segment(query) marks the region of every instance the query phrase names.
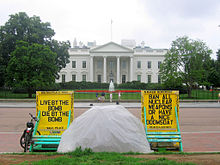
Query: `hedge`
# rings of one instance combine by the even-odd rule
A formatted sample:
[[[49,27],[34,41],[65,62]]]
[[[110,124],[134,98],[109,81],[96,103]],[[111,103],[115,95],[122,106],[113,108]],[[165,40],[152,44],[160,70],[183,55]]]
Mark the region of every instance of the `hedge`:
[[[179,90],[181,94],[186,93],[188,92],[184,86],[172,87],[166,87],[162,84],[154,83],[142,83],[138,81],[131,81],[133,82],[128,82],[117,85],[118,84],[114,84],[116,90],[117,89],[131,89],[148,90]],[[75,90],[84,89],[109,89],[109,83],[105,83],[89,82],[74,82],[70,81],[72,82],[60,83],[59,86],[60,84],[60,89],[71,89]]]
[[[56,91],[65,89],[72,90],[91,89],[103,89],[108,90],[109,88],[109,83],[88,82],[83,82],[85,81],[80,82],[76,82],[70,81],[72,82],[58,83],[57,83],[52,86],[48,88],[41,88],[33,90],[34,92],[37,91]],[[169,87],[162,84],[154,83],[142,83],[138,81],[131,81],[133,82],[128,82],[117,85],[118,84],[114,84],[116,90],[117,89],[126,89],[145,90],[179,90],[181,94],[183,94],[187,93],[186,87],[182,86],[173,87]],[[24,89],[20,88],[13,88],[12,91],[14,93],[26,93],[28,92]]]

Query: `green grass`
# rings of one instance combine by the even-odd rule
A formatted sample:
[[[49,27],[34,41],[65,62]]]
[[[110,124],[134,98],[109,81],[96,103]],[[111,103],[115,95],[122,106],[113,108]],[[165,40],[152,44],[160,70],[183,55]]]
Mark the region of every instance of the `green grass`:
[[[83,93],[77,92],[74,94],[74,98],[77,99],[90,99],[94,100],[98,99],[96,97],[96,93]],[[121,96],[121,100],[137,100],[141,99],[141,94],[139,93],[122,93]],[[113,100],[118,100],[118,95],[117,93],[113,93]],[[105,95],[105,99],[108,100],[110,99],[109,94],[110,93],[106,93]],[[101,93],[99,93],[99,96],[101,96]]]
[[[29,98],[28,98],[28,94],[18,93],[13,93],[10,91],[4,91],[6,90],[2,91],[0,89],[0,98],[9,99],[31,99]],[[36,97],[34,93],[32,96],[34,99]]]
[[[122,154],[113,152],[101,152],[95,153],[90,149],[86,149],[82,152],[81,148],[78,148],[74,151],[69,153],[61,154],[59,155],[61,156],[54,159],[41,160],[39,161],[30,162],[24,161],[26,162],[21,163],[21,165],[30,165],[28,164],[37,165],[60,165],[60,164],[64,165],[93,164],[105,164],[109,165],[116,164],[125,164],[125,165],[129,164],[140,165],[144,164],[151,165],[193,165],[193,163],[188,162],[182,163],[176,162],[163,157],[153,160],[142,158],[137,158],[126,156],[124,155],[127,153]],[[138,154],[140,153],[136,153],[134,154]]]
[[[78,157],[72,156],[64,156],[53,159],[41,160],[42,161],[32,162],[26,162],[20,164],[23,165],[66,165],[91,164],[95,164],[93,165],[99,164],[103,164],[110,165],[114,164],[129,165],[127,164],[136,165],[144,165],[142,164],[151,165],[194,165],[193,163],[187,162],[183,163],[179,163],[175,161],[169,160],[163,157],[159,158],[155,160],[152,160],[141,158],[126,157],[122,155],[115,153],[98,153],[88,156],[82,156]]]
[[[216,91],[202,90],[192,90],[192,98],[188,98],[188,94],[182,94],[180,95],[180,99],[218,99],[218,93],[220,93],[220,91]]]
[[[193,90],[192,93],[192,98],[188,98],[188,95],[186,94],[181,94],[180,97],[181,100],[190,99],[211,99],[218,99],[218,95],[219,91],[198,90],[197,90]],[[13,93],[10,91],[0,91],[0,98],[9,99],[28,99],[28,94],[21,94]],[[79,100],[97,100],[95,92],[87,93],[75,92],[74,97],[74,99]],[[139,93],[121,93],[121,100],[140,100],[141,98],[141,94]],[[117,93],[113,93],[113,101],[119,100],[118,99],[118,95]],[[106,93],[105,98],[107,100],[109,100],[109,93]],[[35,94],[33,94],[33,99],[35,99]],[[99,93],[99,97],[101,94],[102,93]]]
[[[175,155],[187,155],[208,154],[203,152],[197,153],[174,152],[169,151],[159,152],[155,152],[147,154],[145,155],[161,155],[161,157],[155,160],[152,160],[144,158],[139,158],[129,157],[129,155],[139,155],[143,153],[128,152],[126,153],[104,152],[95,153],[90,149],[81,150],[81,146],[75,150],[75,151],[67,153],[47,152],[42,152],[20,153],[12,153],[12,155],[44,155],[48,156],[48,160],[43,160],[31,162],[26,161],[20,164],[21,165],[30,165],[28,164],[37,165],[58,165],[83,164],[109,164],[107,165],[116,164],[129,164],[140,165],[144,164],[151,165],[193,165],[193,163],[187,162],[181,163],[169,160],[168,159],[163,157],[163,155],[168,155],[172,154],[175,158]],[[59,157],[51,159],[49,157],[54,155],[58,155]],[[210,154],[220,154],[220,152],[210,152],[212,153],[207,153]]]

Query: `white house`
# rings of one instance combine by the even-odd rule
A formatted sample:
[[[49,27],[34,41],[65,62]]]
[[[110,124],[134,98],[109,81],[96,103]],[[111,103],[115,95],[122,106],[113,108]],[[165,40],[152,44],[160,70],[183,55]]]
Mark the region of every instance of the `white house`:
[[[69,52],[70,56],[68,65],[60,71],[60,78],[56,82],[82,81],[99,82],[109,83],[112,79],[113,82],[118,84],[130,81],[140,81],[146,83],[156,83],[160,82],[159,67],[162,62],[167,51],[167,49],[153,49],[149,47],[140,46],[140,47],[129,48],[118,44],[113,42],[109,42],[109,43],[99,46],[91,48],[87,47],[80,47],[70,48]]]

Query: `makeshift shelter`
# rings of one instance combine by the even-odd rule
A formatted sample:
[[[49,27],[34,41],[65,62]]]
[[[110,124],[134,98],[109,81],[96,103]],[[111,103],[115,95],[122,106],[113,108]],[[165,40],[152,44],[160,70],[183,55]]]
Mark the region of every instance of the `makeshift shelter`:
[[[147,153],[151,152],[149,144],[146,138],[145,130],[143,125],[140,120],[130,113],[127,109],[120,105],[109,105],[107,106],[95,106],[90,109],[74,120],[67,130],[63,133],[60,142],[58,149],[58,152],[70,152],[81,146],[82,149],[91,148],[95,152],[134,152]]]

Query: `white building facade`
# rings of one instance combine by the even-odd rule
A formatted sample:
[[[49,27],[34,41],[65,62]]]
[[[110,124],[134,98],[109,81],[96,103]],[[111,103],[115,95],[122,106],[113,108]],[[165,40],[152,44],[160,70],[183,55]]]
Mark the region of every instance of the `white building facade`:
[[[60,77],[56,82],[61,82],[78,81],[76,82],[85,81],[107,83],[111,81],[115,83],[119,84],[131,81],[139,81],[145,83],[160,83],[159,68],[165,57],[163,56],[167,53],[167,49],[154,49],[147,47],[136,47],[132,49],[118,44],[113,42],[108,43],[94,48],[83,47],[85,48],[70,48],[69,52],[70,56],[70,62],[60,72]]]

